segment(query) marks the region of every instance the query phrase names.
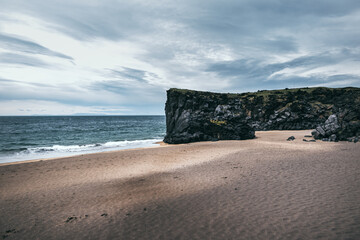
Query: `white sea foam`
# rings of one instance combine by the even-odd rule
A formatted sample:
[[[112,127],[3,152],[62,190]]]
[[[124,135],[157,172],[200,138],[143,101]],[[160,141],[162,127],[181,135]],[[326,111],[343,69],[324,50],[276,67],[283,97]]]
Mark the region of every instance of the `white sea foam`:
[[[67,146],[63,145],[55,145],[47,147],[39,147],[29,148],[15,154],[3,157],[0,157],[0,163],[13,162],[19,161],[39,159],[61,157],[71,156],[75,155],[100,152],[117,150],[137,148],[148,147],[156,146],[155,143],[163,140],[161,139],[149,139],[145,140],[141,140],[109,142],[98,144],[76,145],[71,145]]]

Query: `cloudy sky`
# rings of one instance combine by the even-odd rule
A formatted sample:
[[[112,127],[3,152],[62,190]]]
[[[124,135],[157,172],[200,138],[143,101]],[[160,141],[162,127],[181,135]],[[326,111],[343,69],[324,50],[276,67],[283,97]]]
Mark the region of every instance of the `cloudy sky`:
[[[360,0],[232,0],[223,1],[201,0],[140,1],[134,0],[118,1],[112,0],[0,0],[0,115],[35,115],[100,114],[164,114],[164,104],[166,100],[166,90],[172,87],[221,92],[242,92],[272,89],[318,86],[339,87],[351,86],[360,87]]]

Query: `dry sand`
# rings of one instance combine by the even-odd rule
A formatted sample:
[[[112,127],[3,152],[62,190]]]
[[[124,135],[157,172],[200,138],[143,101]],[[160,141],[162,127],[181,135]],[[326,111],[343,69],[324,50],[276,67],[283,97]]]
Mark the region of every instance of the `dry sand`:
[[[8,239],[360,239],[360,144],[344,142],[335,143],[323,142],[302,142],[302,138],[311,131],[273,131],[256,133],[257,138],[253,140],[206,142],[151,148],[92,154],[66,158],[14,164],[3,164],[0,168],[0,237]],[[285,141],[291,134],[296,137],[295,141]]]

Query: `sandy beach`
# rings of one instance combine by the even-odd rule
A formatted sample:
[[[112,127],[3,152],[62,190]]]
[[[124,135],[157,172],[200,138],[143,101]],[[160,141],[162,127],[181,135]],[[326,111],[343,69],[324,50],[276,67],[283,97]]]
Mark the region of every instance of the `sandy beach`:
[[[304,142],[304,135],[310,135],[310,130],[296,131],[278,131],[256,132],[257,138],[252,140],[207,142],[176,145],[162,145],[158,147],[99,153],[63,158],[0,165],[0,236],[4,239],[360,239],[360,145],[348,142]],[[285,141],[289,136],[295,136],[295,141]]]

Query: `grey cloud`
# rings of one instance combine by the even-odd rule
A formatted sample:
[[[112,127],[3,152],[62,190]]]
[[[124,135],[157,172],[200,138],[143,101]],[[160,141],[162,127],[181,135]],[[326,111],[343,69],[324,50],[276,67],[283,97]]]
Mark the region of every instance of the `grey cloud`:
[[[90,84],[92,85],[88,88],[91,90],[104,90],[110,92],[112,92],[118,94],[125,94],[127,93],[129,88],[124,84],[118,81],[110,80],[107,81],[100,81]]]
[[[1,53],[0,56],[0,64],[8,64],[21,65],[33,67],[51,67],[50,65],[37,58],[29,56],[11,53]]]
[[[346,87],[355,86],[360,86],[360,76],[355,75],[351,74],[339,74],[337,75],[327,76],[322,79],[317,79],[317,82],[319,83],[316,84],[312,82],[308,85],[311,86],[323,86],[325,85],[331,87],[343,87],[348,86]]]
[[[332,1],[319,0],[321,1],[253,0],[237,1],[233,0],[224,2],[212,0],[194,1],[188,0],[179,2],[167,1],[148,3],[110,0],[98,2],[78,1],[47,1],[35,0],[30,2],[22,0],[4,2],[3,11],[17,11],[39,17],[49,23],[49,27],[54,28],[72,37],[83,40],[91,40],[95,38],[103,38],[113,40],[123,39],[139,41],[139,38],[158,37],[160,45],[166,35],[162,35],[162,25],[170,22],[176,25],[170,30],[174,32],[170,41],[175,41],[177,37],[193,38],[195,42],[209,42],[225,44],[240,52],[245,51],[249,47],[254,47],[265,52],[281,53],[289,51],[296,51],[301,44],[298,39],[294,38],[294,34],[307,34],[314,29],[320,28],[322,34],[314,34],[314,39],[325,41],[332,45],[340,45],[346,41],[356,45],[359,34],[354,31],[350,31],[334,25],[332,19],[356,12],[360,9],[360,2],[356,0]],[[177,51],[172,44],[166,46],[162,45],[163,52]],[[150,54],[157,41],[148,46]],[[176,31],[177,25],[184,27],[181,31]],[[158,57],[169,57],[169,54],[159,54]],[[338,36],[347,35],[346,39],[342,39]],[[339,33],[335,35],[333,30]]]
[[[360,2],[356,0],[330,1],[326,0],[315,1],[307,0],[302,1],[288,0],[248,0],[242,1],[232,0],[224,2],[213,0],[194,1],[188,0],[179,2],[165,1],[148,3],[135,1],[118,1],[112,0],[91,2],[87,1],[48,1],[34,0],[30,2],[25,0],[16,0],[3,3],[3,11],[17,11],[36,16],[43,19],[59,30],[73,37],[85,40],[100,37],[110,39],[132,39],[134,35],[142,35],[146,33],[155,33],[158,29],[158,23],[170,21],[183,24],[189,31],[194,30],[204,38],[211,37],[216,41],[224,41],[240,44],[244,36],[250,37],[260,37],[276,29],[283,29],[288,30],[311,26],[315,27],[323,23],[321,19],[343,16],[356,11],[360,8]]]
[[[16,80],[1,78],[0,76],[0,82],[1,84],[14,85],[27,85],[37,87],[43,87],[54,88],[54,86],[49,84],[40,83],[32,82],[27,82]]]
[[[138,110],[134,114],[148,113],[155,112],[158,114],[159,112],[163,112],[163,108],[165,100],[165,89],[157,87],[147,84],[140,84],[136,86],[130,85],[125,84],[120,81],[116,80],[104,80],[93,83],[87,87],[90,91],[94,90],[102,92],[104,91],[114,95],[114,99],[117,96],[122,99],[119,102],[128,108]]]
[[[346,60],[357,61],[360,55],[356,53],[360,47],[360,31],[356,28],[360,23],[355,13],[360,11],[360,2],[352,0],[346,1],[288,1],[251,0],[247,1],[211,1],[183,2],[174,16],[171,20],[180,23],[181,29],[173,34],[159,32],[158,41],[148,43],[148,52],[142,59],[155,65],[170,70],[174,78],[181,77],[191,78],[204,72],[215,73],[220,78],[228,81],[230,86],[238,85],[240,80],[252,81],[261,88],[265,79],[273,73],[288,67],[302,67],[308,70],[314,68],[326,67],[336,63],[341,64]],[[181,62],[172,65],[168,63],[179,54],[197,54],[195,45],[206,48],[207,43],[218,44],[228,47],[237,60],[227,62],[203,58],[198,53],[199,62],[202,66],[194,67],[190,70],[181,66]],[[305,52],[312,52],[307,56],[301,57],[284,63],[264,64],[268,62],[273,62],[274,55],[280,56],[284,54],[296,54]],[[296,81],[302,82],[300,77],[287,82],[278,83],[284,87]],[[303,83],[309,84],[316,79],[303,79]],[[171,43],[161,41],[166,38],[170,39]],[[331,49],[337,53],[326,52]],[[349,51],[340,52],[345,49],[352,49]]]
[[[91,99],[96,96],[90,92],[86,92],[75,89],[70,89],[66,86],[51,86],[31,83],[14,80],[4,79],[0,79],[0,100],[38,100],[49,101],[72,105],[80,105],[85,106],[97,104],[105,104],[106,101],[102,102],[97,99]],[[90,98],[86,98],[88,94],[92,94]]]
[[[105,91],[114,94],[115,99],[117,95],[119,98],[120,96],[122,104],[126,103],[126,106],[136,106],[160,104],[162,110],[165,99],[165,94],[166,88],[158,87],[153,85],[136,82],[138,84],[132,84],[124,83],[118,80],[101,80],[103,81],[98,81],[91,84],[87,89],[92,90],[96,89],[98,91]]]
[[[123,67],[122,68],[118,70],[112,69],[108,69],[110,72],[110,76],[117,78],[121,78],[132,79],[141,82],[148,82],[144,79],[147,72],[142,70],[135,69],[131,68]]]
[[[290,37],[286,38],[287,37],[277,37],[279,38],[269,40],[265,40],[262,45],[266,46],[267,48],[272,50],[272,51],[280,53],[295,52],[298,50],[298,45],[294,39]]]
[[[31,41],[22,39],[21,38],[17,36],[13,36],[2,34],[0,32],[0,46],[3,46],[5,49],[10,50],[28,53],[34,54],[38,54],[50,56],[58,57],[66,59],[73,60],[73,58],[69,56],[51,50],[41,45]]]
[[[105,68],[106,72],[104,75],[106,78],[111,80],[115,83],[117,83],[125,85],[130,85],[131,87],[131,82],[147,84],[153,84],[149,81],[149,77],[153,79],[159,79],[159,76],[154,73],[138,69],[131,68],[125,67],[120,67],[117,69],[106,69]],[[115,80],[112,79],[117,79]]]
[[[128,99],[134,99],[134,101],[142,99],[146,95],[154,95],[161,94],[162,91],[165,92],[165,89],[157,87],[150,82],[148,78],[149,77],[157,79],[159,77],[155,74],[144,70],[125,67],[119,67],[115,69],[104,69],[103,80],[99,80],[88,85],[86,88],[91,91],[97,90],[98,91],[106,91],[124,97]]]
[[[206,36],[211,36],[217,39],[222,39],[223,35],[233,37],[227,40],[229,42],[233,41],[239,44],[244,37],[258,37],[263,38],[275,30],[292,33],[294,31],[305,28],[316,28],[323,24],[325,20],[355,12],[360,9],[360,2],[355,0],[341,1],[312,1],[308,0],[304,1],[280,1],[262,0],[252,1],[228,1],[224,2],[216,1],[211,1],[201,2],[196,5],[198,9],[191,10],[199,14],[192,14],[189,20],[184,19],[193,27]]]
[[[289,87],[324,86],[347,86],[351,85],[360,86],[360,76],[355,74],[342,74],[320,73],[314,76],[304,77],[293,75],[277,74],[269,79],[272,74],[288,68],[290,69],[300,67],[309,70],[326,66],[330,66],[336,64],[340,64],[348,60],[359,61],[356,59],[360,59],[360,55],[358,52],[347,49],[342,49],[341,51],[333,52],[324,52],[317,55],[310,55],[296,58],[292,60],[280,63],[272,64],[266,64],[262,61],[258,59],[241,59],[233,61],[219,62],[213,64],[209,64],[206,71],[215,73],[219,78],[232,79],[230,89],[235,89],[239,91],[245,86],[248,90],[265,89],[273,89]]]
[[[134,13],[141,15],[142,8],[139,8],[138,4],[126,2],[120,2],[115,0],[90,2],[88,1],[72,1],[68,0],[60,1],[44,1],[38,0],[28,1],[16,0],[3,3],[3,11],[14,11],[36,16],[48,22],[50,27],[58,30],[74,38],[82,40],[91,40],[95,38],[118,39],[124,36],[129,37],[132,31],[137,32],[146,25],[146,21],[142,21],[141,16],[133,17]]]
[[[324,76],[311,77],[291,76],[287,76],[280,81],[265,81],[261,80],[255,81],[249,81],[249,79],[236,79],[228,89],[223,90],[223,92],[242,92],[262,90],[267,90],[289,88],[312,87],[318,86],[341,87],[356,86],[360,86],[360,77],[355,75],[345,74],[340,74],[342,75]]]
[[[103,75],[104,79],[92,83],[86,88],[91,91],[93,90],[110,92],[111,93],[124,97],[128,103],[135,105],[149,104],[153,104],[155,102],[159,102],[159,99],[163,100],[163,98],[158,98],[165,93],[165,88],[154,85],[148,78],[156,79],[160,78],[154,73],[138,69],[123,67],[119,67],[115,69],[106,69]]]
[[[235,76],[244,75],[248,77],[249,79],[262,77],[262,81],[272,74],[286,68],[290,68],[303,67],[307,69],[307,70],[323,66],[339,63],[345,60],[353,59],[354,60],[359,59],[360,55],[359,53],[352,53],[347,49],[343,49],[343,51],[332,53],[328,52],[324,52],[317,55],[311,55],[299,57],[292,60],[280,63],[272,64],[264,64],[262,60],[256,59],[241,59],[232,61],[220,62],[214,63],[209,65],[206,71],[210,72],[214,72],[220,76],[226,77],[227,76]]]

